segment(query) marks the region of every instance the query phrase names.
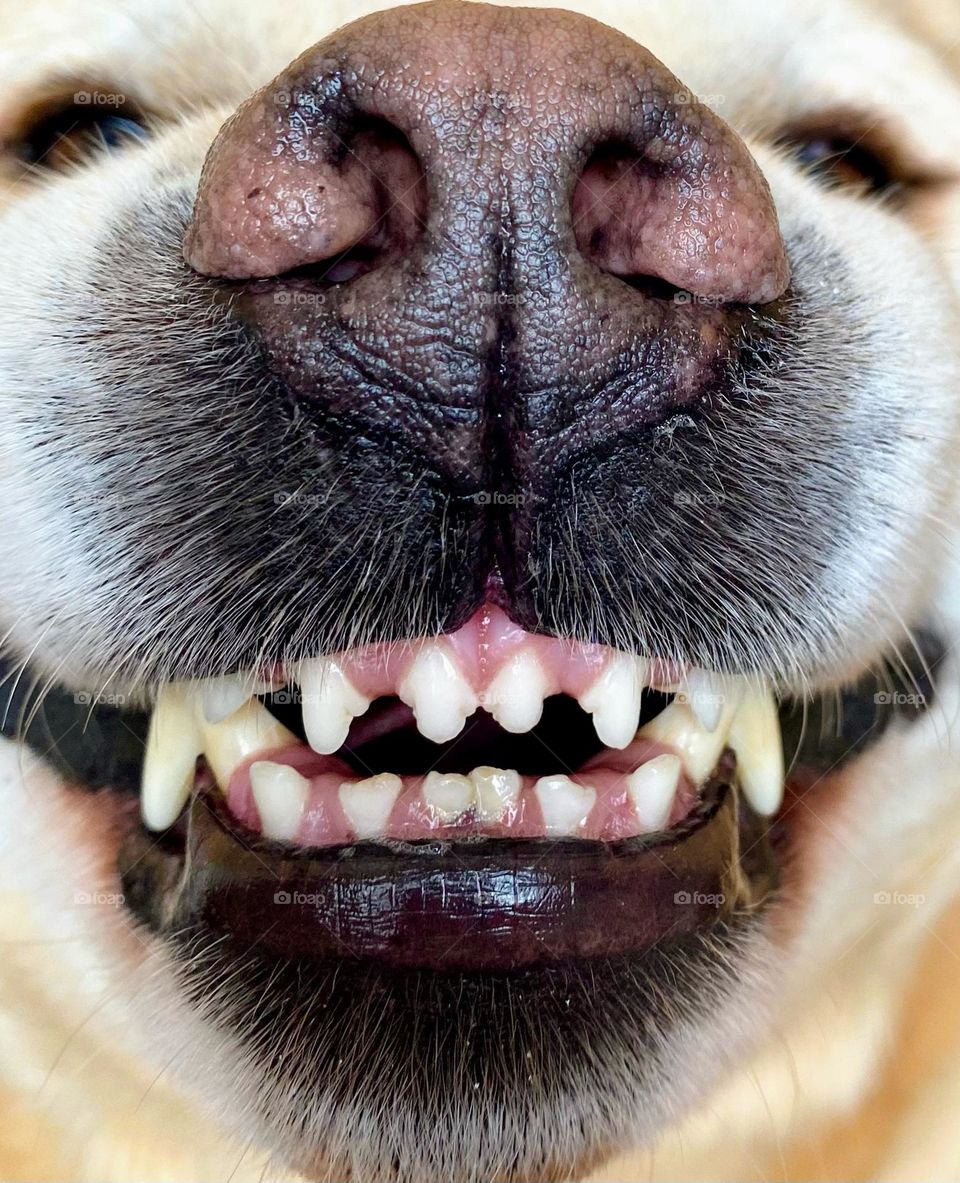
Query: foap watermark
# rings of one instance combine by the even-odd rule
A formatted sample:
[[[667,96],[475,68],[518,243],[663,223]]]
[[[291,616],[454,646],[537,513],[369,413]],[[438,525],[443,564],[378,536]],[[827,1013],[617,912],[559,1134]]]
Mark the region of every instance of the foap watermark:
[[[922,693],[916,692],[909,693],[901,691],[888,690],[877,692],[874,696],[875,705],[884,705],[920,708],[926,706],[926,697]]]
[[[677,305],[696,305],[712,307],[720,307],[725,303],[724,298],[720,296],[699,294],[684,290],[679,290],[673,294],[673,303]]]
[[[700,891],[689,891],[683,890],[675,893],[673,899],[675,905],[682,906],[723,906],[727,900],[725,894],[721,892],[715,893],[708,893]]]
[[[725,495],[719,491],[703,490],[678,490],[673,495],[673,503],[677,506],[699,508],[717,508],[723,505],[726,500]]]
[[[274,893],[273,903],[280,906],[293,905],[315,906],[325,902],[324,897],[318,893],[310,893],[296,890],[290,891],[279,889]]]
[[[280,491],[274,493],[273,498],[274,505],[280,507],[303,506],[314,508],[325,505],[328,497],[324,494],[313,494],[296,491]]]
[[[528,297],[522,293],[497,292],[481,291],[473,294],[472,299],[474,303],[482,307],[519,307],[525,305],[528,301]]]
[[[96,891],[79,891],[74,891],[73,900],[74,905],[79,906],[111,907],[118,908],[123,906],[125,902],[125,895],[120,892]]]
[[[718,92],[697,94],[689,91],[680,91],[674,93],[672,97],[673,103],[678,106],[687,106],[700,103],[711,108],[722,106],[726,101],[726,95]]]
[[[874,893],[873,901],[876,906],[891,906],[917,908],[924,906],[927,898],[921,893],[913,893],[894,890],[892,891],[882,891]]]
[[[96,707],[103,706],[120,707],[126,704],[129,700],[127,695],[119,693],[78,691],[74,694],[73,699],[76,705]]]
[[[126,95],[118,92],[104,92],[96,90],[92,91],[78,91],[73,94],[73,103],[80,106],[111,107],[118,108],[124,105],[127,100]]]
[[[476,504],[482,506],[515,506],[524,505],[527,496],[521,492],[508,492],[497,490],[484,490],[471,495],[470,499]]]
[[[323,307],[326,303],[326,293],[295,289],[295,290],[286,289],[273,292],[273,301],[275,305],[302,307]]]

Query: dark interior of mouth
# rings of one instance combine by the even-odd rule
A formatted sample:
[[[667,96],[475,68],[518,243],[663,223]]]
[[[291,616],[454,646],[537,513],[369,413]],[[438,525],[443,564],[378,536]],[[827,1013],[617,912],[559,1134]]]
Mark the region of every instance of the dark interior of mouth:
[[[0,731],[7,737],[22,741],[78,786],[138,793],[149,718],[146,712],[119,705],[108,697],[74,692],[51,683],[10,654],[0,656]],[[933,703],[935,674],[946,653],[942,640],[931,631],[918,630],[890,666],[869,671],[846,690],[805,701],[785,700],[780,713],[786,768],[801,767],[816,771],[836,770],[880,737],[894,720],[917,718]],[[547,749],[575,768],[600,748],[588,716],[572,700],[559,696],[546,700],[543,720],[529,735],[511,736],[479,712],[463,736],[439,746],[425,739],[411,726],[407,709],[395,699],[379,700],[369,714],[384,730],[375,735],[370,725],[357,726],[347,741],[352,753],[342,752],[354,766],[377,755],[401,771],[435,767],[442,771],[462,771],[479,763],[540,771]],[[292,730],[301,735],[299,705],[287,706],[273,697],[267,705]],[[663,696],[645,695],[642,720],[663,708]]]
[[[531,731],[517,735],[506,731],[489,713],[479,709],[469,720],[460,735],[444,743],[434,743],[418,731],[412,710],[394,696],[376,699],[365,714],[354,720],[345,745],[335,754],[363,777],[372,770],[388,770],[399,775],[422,775],[429,771],[468,774],[473,768],[484,765],[512,769],[523,775],[537,776],[559,769],[575,770],[603,749],[591,718],[574,699],[562,694],[546,698],[541,719]],[[260,698],[269,711],[292,732],[306,743],[301,708],[286,691]],[[638,728],[659,713],[669,701],[671,696],[650,691],[644,694]]]

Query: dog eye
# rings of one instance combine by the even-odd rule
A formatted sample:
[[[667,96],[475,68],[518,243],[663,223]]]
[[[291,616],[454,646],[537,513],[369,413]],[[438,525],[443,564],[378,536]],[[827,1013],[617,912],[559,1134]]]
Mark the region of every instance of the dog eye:
[[[13,150],[20,159],[33,168],[56,171],[74,166],[100,152],[118,150],[148,135],[145,117],[125,95],[101,90],[77,91],[68,101],[45,105],[26,122],[12,143]]]
[[[787,135],[780,141],[792,154],[795,160],[807,171],[825,184],[836,187],[855,187],[864,193],[888,193],[897,186],[890,167],[880,156],[859,140],[841,135],[820,134],[802,135]]]

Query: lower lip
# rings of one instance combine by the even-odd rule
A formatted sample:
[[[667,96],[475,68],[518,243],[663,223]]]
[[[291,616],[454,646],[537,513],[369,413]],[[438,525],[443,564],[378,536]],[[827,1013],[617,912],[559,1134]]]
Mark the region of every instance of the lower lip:
[[[200,925],[260,951],[317,962],[365,962],[398,969],[471,972],[521,970],[579,960],[640,953],[670,935],[706,928],[733,912],[758,905],[772,885],[766,858],[765,826],[719,780],[706,791],[704,806],[685,824],[655,844],[634,839],[613,844],[584,840],[489,840],[472,843],[420,843],[392,849],[369,843],[293,855],[275,844],[250,841],[216,799],[196,798],[188,810],[185,866],[165,922],[176,929]],[[141,876],[148,864],[133,847],[120,861]],[[752,873],[744,875],[740,850],[750,853]],[[169,868],[154,872],[169,883]],[[145,898],[141,886],[128,898]]]

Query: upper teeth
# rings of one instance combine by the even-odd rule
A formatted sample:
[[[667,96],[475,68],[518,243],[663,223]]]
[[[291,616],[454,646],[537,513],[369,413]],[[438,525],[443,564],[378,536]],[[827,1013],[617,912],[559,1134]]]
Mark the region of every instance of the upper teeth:
[[[441,639],[426,643],[414,659],[406,675],[398,687],[398,696],[413,710],[420,732],[433,742],[442,743],[454,738],[462,731],[467,717],[477,709],[478,699],[460,672],[449,648],[449,643]]]
[[[627,747],[636,734],[643,690],[647,680],[648,664],[643,658],[617,653],[608,662],[598,678],[579,699],[580,706],[592,715],[595,729],[600,740],[607,746],[619,749]]]
[[[341,747],[347,737],[352,720],[366,711],[371,701],[358,690],[335,659],[327,657],[301,663],[300,680],[302,699],[303,724],[310,746],[321,754],[331,754]]]
[[[625,749],[635,737],[660,746],[627,780],[627,791],[645,828],[658,829],[667,823],[681,778],[702,786],[728,746],[735,752],[741,788],[757,813],[773,815],[782,801],[784,772],[776,704],[771,694],[734,679],[721,679],[693,669],[682,674],[674,701],[636,732],[649,665],[641,658],[613,652],[578,701],[592,716],[599,739],[608,747]],[[298,739],[252,695],[276,685],[237,675],[205,682],[167,685],[159,695],[151,723],[142,786],[143,816],[149,828],[164,829],[175,821],[191,790],[197,758],[203,755],[224,791],[238,767],[251,766],[251,787],[265,835],[286,839],[296,832],[307,797],[307,778],[275,762],[270,754],[298,746]],[[540,720],[545,696],[562,689],[529,642],[511,653],[483,691],[476,691],[460,668],[455,650],[444,637],[420,645],[403,668],[395,691],[413,710],[419,731],[438,744],[456,738],[480,703],[508,732],[528,732]],[[365,713],[378,689],[366,695],[354,682],[348,661],[333,656],[300,664],[304,728],[312,749],[331,755],[345,742],[353,719]],[[471,810],[478,819],[491,823],[511,814],[521,792],[521,777],[509,769],[479,767],[468,775],[429,773],[423,782],[423,798],[438,818],[453,819]],[[403,785],[399,778],[386,773],[342,785],[341,802],[358,836],[370,836],[389,813]],[[541,777],[534,788],[549,832],[568,832],[574,813],[579,819],[597,794],[590,788],[561,775]]]

